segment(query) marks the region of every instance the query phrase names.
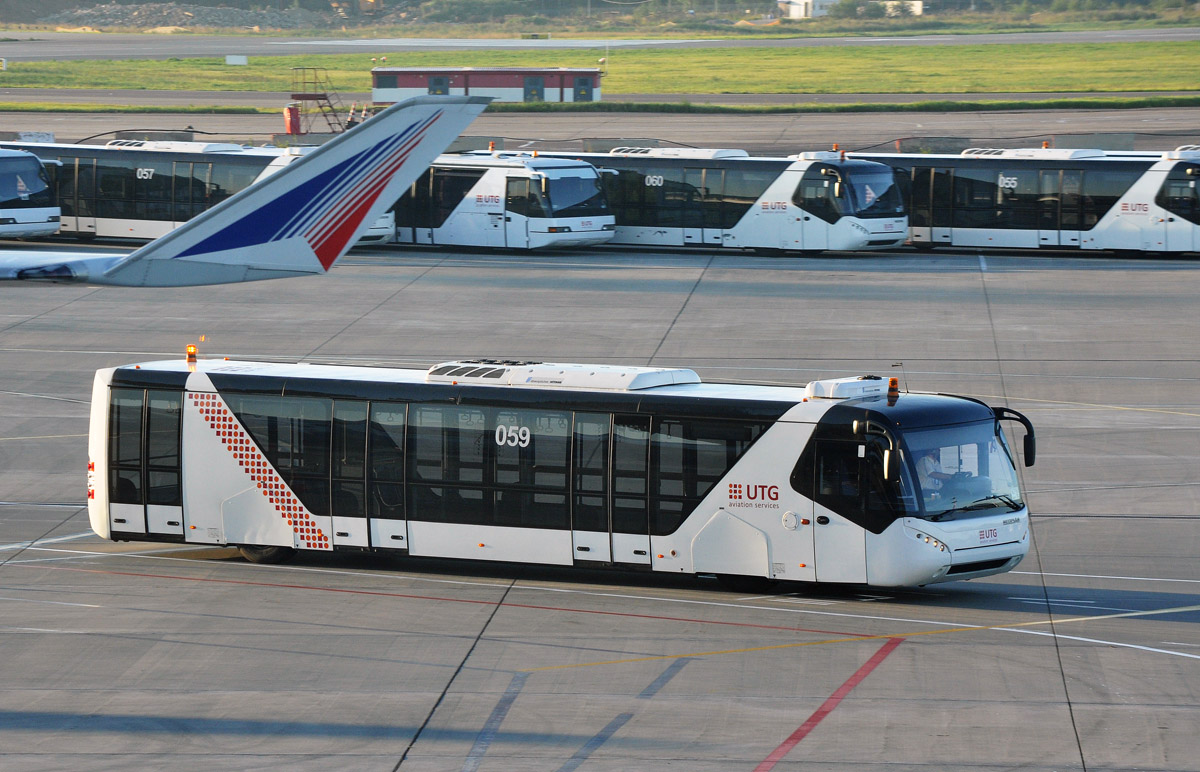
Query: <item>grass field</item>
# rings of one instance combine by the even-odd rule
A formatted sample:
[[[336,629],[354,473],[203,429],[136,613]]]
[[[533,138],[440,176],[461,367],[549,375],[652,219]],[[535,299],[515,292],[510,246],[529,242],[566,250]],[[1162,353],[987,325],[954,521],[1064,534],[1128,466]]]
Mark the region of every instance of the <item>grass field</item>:
[[[1200,83],[1200,42],[1159,42],[1153,43],[988,45],[905,47],[624,49],[609,51],[609,71],[602,85],[606,99],[634,93],[962,93],[1088,91],[1093,92],[1194,90]],[[338,91],[368,91],[372,61],[368,54],[286,57],[253,57],[249,66],[226,66],[221,59],[206,59],[37,62],[10,62],[8,71],[0,73],[0,86],[46,88],[289,91],[292,66],[324,66]],[[544,52],[425,52],[389,54],[387,64],[395,66],[595,66],[601,50]]]

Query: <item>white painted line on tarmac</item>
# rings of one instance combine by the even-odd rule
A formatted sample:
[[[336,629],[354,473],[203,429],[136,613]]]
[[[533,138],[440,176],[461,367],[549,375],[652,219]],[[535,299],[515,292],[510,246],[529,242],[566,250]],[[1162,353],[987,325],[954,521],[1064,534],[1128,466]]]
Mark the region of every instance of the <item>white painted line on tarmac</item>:
[[[981,625],[965,625],[958,622],[832,612],[803,609],[750,605],[740,603],[603,592],[573,589],[516,585],[512,587],[512,591],[544,592],[634,600],[740,609],[744,610],[816,615],[846,618],[970,628],[985,627]],[[267,570],[365,577],[376,579],[384,578],[403,579],[426,583],[484,587],[502,589],[509,587],[508,583],[437,579],[389,572],[374,573],[293,566],[248,564],[244,567],[256,570]],[[154,554],[118,553],[88,553],[105,557],[122,557],[127,556],[153,560],[195,562],[187,559]],[[223,545],[204,545],[196,544],[197,548],[215,548]]]
[[[49,400],[56,401],[61,401],[78,404],[90,404],[88,400],[84,400],[46,395],[23,392],[0,390],[0,394]]]
[[[1085,604],[1094,603],[1091,601],[1075,602],[1065,601],[1047,601],[1039,599],[1025,599],[1020,602],[1029,605],[1044,606],[1048,604],[1050,605],[1083,610],[1106,610],[1122,612],[1127,612],[1136,611],[1136,609],[1113,607],[1105,607]]]
[[[87,604],[45,600],[8,597],[0,596],[0,601],[6,601],[32,603],[50,605],[56,605],[77,607],[90,608],[101,608],[102,606],[94,604]]]
[[[1052,632],[1037,631],[1025,629],[999,627],[994,629],[1001,631],[1021,633],[1096,644],[1121,648],[1126,648],[1144,651],[1200,660],[1200,654],[1193,654],[1139,645],[1106,640],[1096,639],[1065,635]]]
[[[167,549],[159,548],[127,552],[107,552],[45,548],[36,546],[28,548],[28,552],[42,552],[65,553],[65,557],[49,558],[36,558],[12,560],[7,561],[8,565],[83,559],[98,557],[160,557],[165,554],[211,549],[214,545],[199,544]]]
[[[1010,601],[1011,600],[1032,601],[1045,602],[1046,598],[1014,596],[1009,596]],[[1092,604],[1096,601],[1081,600],[1059,601],[1052,600],[1049,602],[1065,602],[1087,604]]]
[[[1190,583],[1200,583],[1200,579],[1180,579],[1147,577],[1104,575],[1094,575],[1025,571],[1011,571],[1010,573],[1015,574],[1037,576],[1047,576],[1073,578],[1106,579],[1136,581],[1163,582]]]
[[[65,536],[22,542],[0,545],[0,551],[5,551],[23,549],[34,548],[38,545],[67,542],[84,538],[96,535],[91,531],[87,531],[79,533]]]
[[[1164,641],[1162,645],[1172,645],[1179,646],[1196,647],[1200,647],[1200,644],[1195,643],[1191,643],[1175,642]]]
[[[511,591],[545,592],[666,603],[809,615],[853,619],[955,627],[959,629],[991,629],[1008,632],[1016,632],[1054,637],[1055,633],[1008,627],[994,627],[946,621],[859,614],[753,605],[739,603],[602,592],[564,588],[525,586],[512,586]],[[348,571],[289,566],[247,564],[252,569],[367,577],[377,579],[386,577],[438,584],[447,584],[501,588],[510,586],[500,583],[435,579],[417,576]],[[1057,634],[1059,638],[1196,659],[1200,659],[1200,655],[1110,641]],[[1097,619],[1122,618],[1189,611],[1200,607],[1181,607],[1174,609],[1126,612],[1108,615],[1057,620],[1046,620],[1046,623],[1065,623]],[[182,561],[186,559],[159,555],[132,554],[130,556],[153,560]],[[105,557],[120,557],[123,553],[95,553]],[[195,545],[200,548],[214,545]]]
[[[18,441],[67,438],[76,438],[87,437],[87,434],[63,434],[61,435],[44,435],[26,436],[0,437],[0,442],[11,441]]]

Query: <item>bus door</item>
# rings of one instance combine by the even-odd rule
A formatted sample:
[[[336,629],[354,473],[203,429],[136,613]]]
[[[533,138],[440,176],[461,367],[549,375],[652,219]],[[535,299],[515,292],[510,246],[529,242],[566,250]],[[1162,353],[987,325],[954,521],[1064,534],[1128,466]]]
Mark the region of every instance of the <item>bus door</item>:
[[[366,402],[337,400],[333,404],[332,421],[330,507],[333,546],[368,546],[367,499],[365,482],[366,474],[367,432],[368,407]]]
[[[911,175],[911,184],[909,206],[909,213],[910,235],[912,242],[917,245],[926,244],[932,242],[932,181],[933,169],[929,167],[913,167]]]
[[[175,161],[174,165],[173,192],[171,196],[173,208],[171,216],[176,228],[201,213],[208,207],[207,194],[211,178],[211,163],[196,163]]]
[[[549,216],[544,210],[543,198],[539,197],[540,187],[545,178],[533,179],[525,177],[507,177],[504,212],[496,224],[503,229],[499,234],[499,243],[494,245],[524,249],[529,247],[529,218]]]
[[[96,159],[82,158],[65,158],[59,172],[59,200],[62,213],[61,231],[65,233],[73,233],[87,237],[96,235],[95,189],[96,169]]]
[[[696,245],[705,243],[704,224],[705,219],[704,206],[704,168],[684,168],[680,177],[673,181],[669,180],[664,187],[665,205],[675,210],[676,226],[680,229],[681,239],[680,244],[684,246]]]
[[[860,471],[866,454],[866,445],[854,441],[818,440],[816,445],[815,464],[813,527],[816,579],[820,582],[839,582],[854,583],[866,581],[865,530],[842,514],[861,510],[864,500]]]
[[[1061,170],[1041,170],[1039,174],[1038,213],[1038,225],[1039,231],[1038,246],[1043,247],[1050,247],[1059,246],[1060,238]]]
[[[393,207],[395,218],[396,242],[404,244],[434,244],[433,234],[435,216],[433,205],[431,170],[426,170],[396,202]]]
[[[182,391],[130,388],[112,388],[110,395],[109,434],[109,508],[110,528],[114,533],[145,534],[182,540],[184,533],[180,470]]]
[[[611,415],[607,413],[576,413],[574,419],[572,475],[572,544],[574,559],[577,564],[611,563],[612,557],[608,494],[610,451]]]
[[[649,417],[625,415],[616,415],[613,419],[611,459],[611,485],[610,489],[613,563],[651,565],[648,508],[648,478],[650,423]]]
[[[1200,174],[1200,166],[1186,163],[1177,163],[1169,173],[1157,197],[1157,203],[1167,210],[1164,217],[1165,232],[1164,248],[1172,252],[1186,252],[1200,250],[1200,236],[1197,225],[1200,220],[1200,194],[1196,181]]]
[[[380,549],[407,550],[409,542],[404,481],[405,459],[405,433],[407,404],[371,401],[367,427],[366,504],[369,546]]]
[[[936,244],[952,244],[953,236],[952,228],[953,222],[953,170],[949,168],[932,168],[931,172],[930,191],[930,242]]]
[[[1082,232],[1081,234],[1082,170],[1068,170],[1062,172],[1061,186],[1058,242],[1059,246],[1078,248],[1081,244]]]
[[[725,231],[722,226],[722,203],[724,199],[724,187],[725,169],[708,168],[697,170],[687,169],[688,174],[699,172],[698,189],[700,194],[699,201],[702,212],[700,243],[719,246],[723,244]]]

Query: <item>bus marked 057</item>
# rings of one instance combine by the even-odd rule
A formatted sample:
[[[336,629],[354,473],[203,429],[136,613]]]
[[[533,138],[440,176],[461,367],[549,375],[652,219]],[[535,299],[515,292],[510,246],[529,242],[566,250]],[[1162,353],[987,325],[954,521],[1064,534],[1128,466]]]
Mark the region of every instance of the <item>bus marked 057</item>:
[[[126,140],[115,140],[104,146],[37,143],[3,143],[3,147],[27,150],[51,165],[51,179],[62,207],[62,234],[84,239],[109,238],[145,240],[160,238],[185,222],[305,156],[315,148],[263,148],[224,143]],[[389,212],[373,223],[359,243],[387,242],[392,239],[392,217]]]
[[[1011,570],[1030,549],[1029,516],[1018,481],[1016,458],[1001,429],[1006,420],[1024,424],[1023,463],[1034,463],[1033,425],[1018,412],[964,397],[899,392],[894,383],[872,376],[815,381],[803,388],[703,383],[693,370],[484,360],[448,362],[421,370],[180,359],[98,370],[94,381],[89,442],[88,502],[91,526],[102,538],[236,546],[252,561],[283,561],[299,551],[368,550],[404,555],[718,575],[733,584],[787,580],[905,586],[979,577]]]

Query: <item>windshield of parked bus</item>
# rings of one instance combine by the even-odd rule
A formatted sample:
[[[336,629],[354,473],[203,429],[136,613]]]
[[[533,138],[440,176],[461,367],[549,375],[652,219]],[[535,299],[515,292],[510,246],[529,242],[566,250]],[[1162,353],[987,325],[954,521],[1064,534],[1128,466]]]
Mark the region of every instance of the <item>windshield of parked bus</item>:
[[[28,208],[53,206],[53,198],[50,191],[48,178],[41,163],[34,156],[19,156],[0,159],[0,208]]]
[[[573,176],[554,176],[547,179],[546,194],[553,217],[581,217],[609,214],[608,202],[601,188],[599,177],[594,174],[586,176],[581,174]]]
[[[861,217],[896,217],[904,214],[903,200],[892,171],[886,167],[882,167],[877,171],[850,170],[847,176],[854,200],[857,215]]]
[[[905,432],[906,464],[911,478],[915,483],[913,496],[919,497],[920,507],[905,507],[916,515],[931,520],[956,519],[978,515],[1017,511],[1024,508],[1013,457],[997,421],[983,421],[974,423]]]

